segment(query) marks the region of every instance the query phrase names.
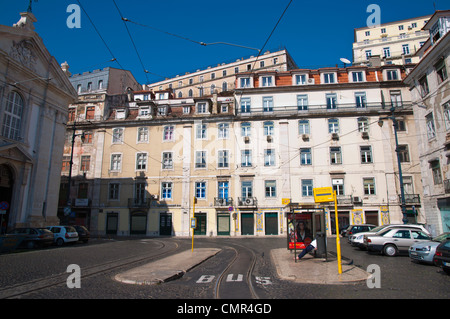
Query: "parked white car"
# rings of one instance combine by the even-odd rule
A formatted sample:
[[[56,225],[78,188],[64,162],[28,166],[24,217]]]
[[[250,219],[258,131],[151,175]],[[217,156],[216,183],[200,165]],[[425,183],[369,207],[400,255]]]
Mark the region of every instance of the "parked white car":
[[[77,232],[74,227],[70,226],[48,226],[47,229],[49,229],[54,235],[54,242],[59,246],[61,246],[67,243],[76,242],[80,239]]]
[[[349,242],[352,246],[357,247],[358,247],[363,250],[367,249],[366,245],[364,243],[364,236],[367,235],[373,235],[381,231],[389,228],[398,227],[414,227],[418,228],[423,231],[429,236],[431,236],[431,235],[427,229],[422,225],[416,224],[389,224],[380,226],[374,228],[369,232],[364,232],[358,233],[354,235],[349,236]]]

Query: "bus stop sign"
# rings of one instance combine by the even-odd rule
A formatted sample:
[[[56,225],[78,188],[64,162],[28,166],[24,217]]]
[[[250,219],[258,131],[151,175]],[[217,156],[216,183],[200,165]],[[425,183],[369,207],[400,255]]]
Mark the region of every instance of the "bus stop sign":
[[[333,188],[331,187],[323,187],[321,188],[315,188],[313,189],[314,199],[316,203],[328,202],[332,202],[334,201],[333,192]]]

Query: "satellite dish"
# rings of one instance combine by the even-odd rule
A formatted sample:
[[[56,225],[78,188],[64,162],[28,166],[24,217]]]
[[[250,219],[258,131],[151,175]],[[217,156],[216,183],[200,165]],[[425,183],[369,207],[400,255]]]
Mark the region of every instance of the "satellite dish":
[[[340,58],[340,61],[344,63],[344,68],[346,64],[351,64],[351,61],[347,60],[349,59],[344,58]]]

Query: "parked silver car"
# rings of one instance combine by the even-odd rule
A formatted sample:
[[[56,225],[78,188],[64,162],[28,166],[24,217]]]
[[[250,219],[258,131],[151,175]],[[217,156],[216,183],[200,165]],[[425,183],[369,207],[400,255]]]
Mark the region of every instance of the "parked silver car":
[[[423,231],[414,227],[397,227],[393,228],[390,228],[373,235],[364,235],[364,242],[368,250],[381,252],[385,255],[390,256],[395,256],[400,253],[404,252],[408,252],[410,246],[416,243],[430,241],[431,237]]]
[[[413,244],[409,249],[409,255],[412,260],[427,263],[434,264],[433,260],[436,250],[437,246],[448,239],[450,239],[450,232],[447,232],[435,237],[430,241],[421,242]]]

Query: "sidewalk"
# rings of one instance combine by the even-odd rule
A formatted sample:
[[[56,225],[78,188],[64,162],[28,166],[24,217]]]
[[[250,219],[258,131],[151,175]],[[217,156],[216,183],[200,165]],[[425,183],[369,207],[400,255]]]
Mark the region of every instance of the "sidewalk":
[[[151,285],[169,281],[182,277],[187,272],[198,265],[217,254],[222,249],[206,248],[196,248],[193,252],[189,250],[143,265],[119,274],[115,276],[115,280],[124,283],[142,285]]]
[[[309,254],[305,255],[301,260],[296,262],[294,259],[295,257],[294,251],[290,251],[285,248],[271,250],[272,260],[277,270],[279,277],[284,280],[291,280],[298,283],[317,284],[337,284],[354,283],[362,281],[366,281],[370,274],[363,270],[353,265],[348,265],[348,261],[342,260],[342,274],[339,276],[337,258],[333,256],[329,256],[327,260],[324,258],[315,258]]]

